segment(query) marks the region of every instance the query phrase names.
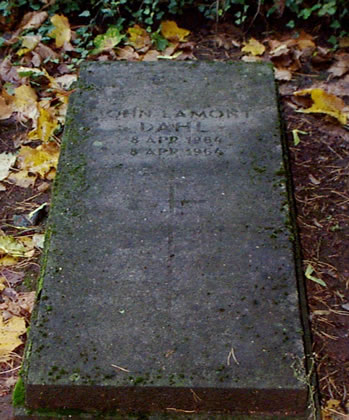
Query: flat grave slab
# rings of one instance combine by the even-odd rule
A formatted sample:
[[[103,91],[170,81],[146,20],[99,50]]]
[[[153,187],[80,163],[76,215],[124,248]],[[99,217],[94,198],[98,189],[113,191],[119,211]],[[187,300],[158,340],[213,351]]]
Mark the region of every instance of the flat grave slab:
[[[32,324],[23,377],[26,406],[32,409],[66,409],[119,414],[123,418],[137,412],[176,415],[252,415],[307,418],[307,387],[296,368],[305,357],[293,248],[288,228],[289,218],[277,97],[272,68],[266,64],[226,63],[123,63],[112,63],[88,63],[81,71],[79,87],[71,98],[48,229],[39,297]]]

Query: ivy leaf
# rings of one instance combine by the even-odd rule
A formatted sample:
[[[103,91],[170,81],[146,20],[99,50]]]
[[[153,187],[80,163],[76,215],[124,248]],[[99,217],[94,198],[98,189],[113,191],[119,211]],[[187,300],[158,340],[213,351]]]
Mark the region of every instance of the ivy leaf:
[[[190,33],[190,31],[185,29],[181,28],[178,27],[175,21],[163,21],[161,24],[161,33],[164,38],[170,41],[177,42],[184,42],[187,40],[185,39]]]
[[[15,316],[11,318],[6,322],[3,321],[2,316],[0,316],[0,363],[6,362],[9,360],[11,352],[21,345],[22,341],[19,337],[26,332],[26,327],[24,318]]]
[[[51,19],[50,19],[55,28],[48,34],[51,37],[55,39],[56,46],[59,48],[63,46],[65,42],[69,42],[71,38],[71,31],[68,19],[63,15],[56,15],[52,16]]]
[[[111,26],[109,28],[105,34],[97,35],[93,42],[96,48],[91,51],[90,54],[95,55],[96,55],[103,51],[110,50],[120,43],[121,41],[124,37],[116,26]]]
[[[260,56],[264,54],[265,50],[265,46],[258,41],[254,38],[250,38],[248,42],[244,44],[245,46],[240,50],[243,52],[250,53],[254,56]]]
[[[295,92],[294,95],[299,96],[311,95],[311,99],[313,100],[313,104],[310,108],[304,109],[299,110],[298,112],[307,113],[324,113],[329,115],[337,119],[341,124],[345,125],[347,120],[347,115],[342,111],[345,107],[344,101],[340,98],[332,94],[330,94],[319,88],[311,88]]]

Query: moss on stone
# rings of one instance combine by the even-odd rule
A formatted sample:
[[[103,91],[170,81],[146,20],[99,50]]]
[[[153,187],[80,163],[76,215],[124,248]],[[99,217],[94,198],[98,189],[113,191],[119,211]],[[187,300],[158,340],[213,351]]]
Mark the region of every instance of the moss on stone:
[[[14,407],[24,405],[25,401],[25,388],[24,383],[21,376],[20,376],[16,384],[12,394],[12,402]]]

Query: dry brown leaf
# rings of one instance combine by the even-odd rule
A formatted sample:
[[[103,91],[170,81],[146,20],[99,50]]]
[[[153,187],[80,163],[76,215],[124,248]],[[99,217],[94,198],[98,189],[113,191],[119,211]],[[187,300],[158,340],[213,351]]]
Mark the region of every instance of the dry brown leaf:
[[[117,59],[121,60],[134,61],[138,61],[140,57],[138,53],[130,46],[126,46],[123,48],[116,48]]]
[[[298,38],[296,38],[297,46],[298,44],[299,49],[304,50],[310,48],[310,49],[314,49],[316,46],[311,35],[307,33],[303,30],[301,30],[299,34]]]
[[[276,80],[284,81],[288,81],[292,79],[292,73],[288,69],[278,68],[274,68],[274,71]]]
[[[10,95],[7,94],[5,90],[3,90],[1,95],[0,98],[0,120],[8,119],[12,115],[13,109],[12,105],[13,99]]]
[[[48,17],[48,13],[44,11],[40,12],[29,12],[25,14],[20,23],[19,26],[21,30],[30,29],[38,29],[47,18]]]
[[[331,83],[323,82],[319,83],[312,87],[317,87],[325,90],[325,88],[328,93],[331,93],[339,97],[349,97],[349,74],[346,74],[345,76],[330,82]]]
[[[75,74],[66,74],[55,78],[55,80],[59,87],[66,90],[70,89],[71,85],[77,80],[77,75]]]
[[[25,317],[29,317],[32,311],[35,299],[36,292],[22,292],[13,294],[13,297],[4,297],[4,302],[0,305],[0,309],[7,312],[9,318],[14,316]]]
[[[13,66],[11,60],[7,57],[0,62],[0,75],[1,79],[5,82],[16,83],[18,83],[23,79],[18,75],[16,67]]]
[[[142,57],[142,61],[157,61],[159,56],[162,55],[156,50],[150,50]]]
[[[196,60],[196,58],[194,55],[194,50],[195,44],[192,42],[186,42],[188,43],[184,43],[180,44],[180,48],[181,54],[182,55],[178,56],[177,60],[188,60],[186,59],[192,60]]]
[[[59,58],[59,55],[49,47],[44,44],[43,44],[40,42],[35,49],[35,52],[40,56],[42,60],[45,60],[49,58],[55,59]]]
[[[285,44],[279,44],[279,45],[272,49],[269,53],[271,57],[278,57],[283,55],[291,53],[289,47]]]
[[[242,61],[247,62],[258,62],[262,61],[261,57],[253,56],[243,56],[241,59]]]
[[[339,47],[342,48],[348,48],[349,46],[349,36],[341,38],[339,40]]]
[[[22,188],[27,188],[32,187],[35,185],[36,177],[35,175],[30,175],[27,170],[21,170],[17,172],[12,172],[6,180]]]
[[[349,54],[347,53],[343,53],[341,54],[337,54],[335,57],[336,61],[328,70],[328,72],[332,74],[333,77],[340,77],[349,72]]]
[[[0,154],[0,181],[4,180],[9,174],[10,169],[14,164],[16,160],[16,155],[11,153],[5,153],[5,152]]]

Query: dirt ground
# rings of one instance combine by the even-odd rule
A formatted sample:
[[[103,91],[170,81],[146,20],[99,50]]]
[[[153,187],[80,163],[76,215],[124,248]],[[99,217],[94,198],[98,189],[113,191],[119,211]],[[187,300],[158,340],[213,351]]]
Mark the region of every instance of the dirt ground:
[[[332,117],[321,114],[306,114],[297,112],[301,101],[293,95],[295,91],[321,83],[334,92],[346,90],[345,100],[349,99],[349,80],[329,79],[326,69],[314,67],[304,60],[303,67],[294,73],[290,81],[279,82],[280,103],[290,155],[293,185],[297,208],[297,219],[303,256],[304,271],[310,264],[313,268],[313,275],[325,282],[326,287],[310,279],[306,280],[314,353],[324,419],[349,419],[349,399],[347,393],[349,382],[349,199],[349,131]],[[50,199],[50,182],[38,180],[33,188],[22,188],[14,186],[0,193],[0,229],[7,235],[17,233],[15,216],[26,214]],[[195,46],[192,54],[199,60],[239,60],[242,52],[228,40],[241,36],[236,27],[222,25],[217,28],[206,27],[194,32],[191,39]],[[10,364],[3,365],[0,380],[0,417],[4,420],[12,419],[9,395],[15,381],[23,350],[23,346],[16,351],[17,355]],[[15,150],[16,139],[26,133],[27,129],[11,118],[0,122],[0,152]],[[34,288],[39,268],[39,251],[29,263],[14,270],[25,273],[13,287],[17,293]],[[28,227],[28,233],[43,231],[44,216],[36,225]],[[301,130],[300,141],[296,146],[292,130]]]

